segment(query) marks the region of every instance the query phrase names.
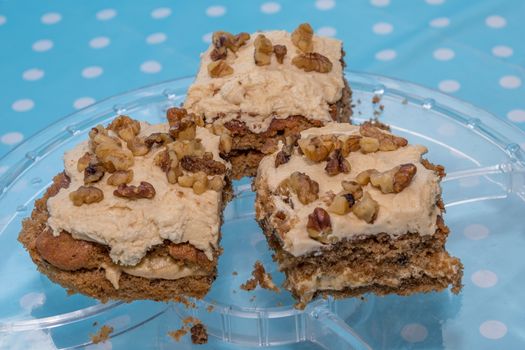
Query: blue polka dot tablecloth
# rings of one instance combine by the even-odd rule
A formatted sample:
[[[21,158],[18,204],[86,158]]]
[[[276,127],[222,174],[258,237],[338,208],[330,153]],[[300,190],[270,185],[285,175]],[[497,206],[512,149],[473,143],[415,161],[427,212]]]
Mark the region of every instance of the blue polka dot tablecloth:
[[[300,22],[310,22],[319,35],[338,37],[343,40],[349,69],[385,75],[417,83],[455,96],[487,110],[525,131],[525,20],[525,0],[491,0],[469,1],[437,0],[375,0],[239,1],[227,0],[174,2],[166,0],[137,1],[93,0],[87,1],[41,0],[37,1],[0,1],[0,157],[23,141],[60,118],[110,96],[161,81],[195,74],[199,63],[199,55],[211,41],[211,33],[219,29],[233,32],[272,29],[293,30]],[[521,324],[508,325],[505,319],[485,319],[480,325],[476,335],[485,340],[481,348],[502,348],[502,344],[525,347],[523,331],[525,319],[521,318]],[[436,331],[418,323],[411,323],[394,330],[405,341],[399,348],[461,348],[461,333],[447,345],[431,343]],[[465,279],[470,279],[468,288],[489,288],[498,283],[498,275],[489,268],[466,272]],[[489,235],[491,222],[472,224],[463,228],[463,234],[476,245]],[[212,348],[237,349],[230,345],[217,343]],[[487,305],[479,305],[481,314],[492,307],[487,299]],[[137,337],[144,337],[151,325],[138,332]],[[499,248],[496,243],[483,248],[488,250]],[[525,150],[525,139],[515,140]],[[8,168],[0,161],[0,174]],[[380,348],[389,347],[377,339]],[[102,348],[111,348],[111,343],[106,343]],[[310,348],[310,344],[294,348]],[[506,342],[512,334],[514,341]]]

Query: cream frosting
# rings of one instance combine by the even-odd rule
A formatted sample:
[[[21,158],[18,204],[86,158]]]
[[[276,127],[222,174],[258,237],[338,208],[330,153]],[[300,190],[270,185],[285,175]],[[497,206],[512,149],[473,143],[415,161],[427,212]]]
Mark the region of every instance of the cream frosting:
[[[50,216],[48,223],[56,237],[63,230],[69,232],[74,238],[96,242],[109,246],[111,259],[117,264],[132,266],[138,264],[152,246],[160,244],[165,240],[180,243],[187,242],[204,252],[209,259],[213,261],[213,251],[218,245],[221,204],[222,198],[221,193],[209,190],[199,195],[195,194],[191,188],[186,188],[168,183],[164,172],[154,164],[154,157],[158,151],[151,150],[147,155],[134,157],[134,178],[130,185],[137,185],[142,181],[147,181],[156,189],[156,196],[152,199],[131,200],[114,196],[115,187],[106,184],[108,174],[94,185],[104,191],[104,199],[100,202],[76,207],[69,198],[69,194],[83,184],[83,173],[77,171],[77,161],[89,149],[87,140],[64,154],[65,173],[72,179],[68,189],[61,189],[56,196],[49,198],[47,204]],[[218,154],[219,138],[204,128],[197,128],[196,138],[200,138],[205,149],[213,154],[216,161],[221,159]],[[168,124],[149,125],[141,122],[141,137],[156,132],[168,132]]]
[[[273,194],[282,181],[296,170],[303,172],[319,184],[319,197],[330,191],[337,193],[342,190],[341,180],[352,180],[361,172],[368,169],[375,169],[379,171],[385,171],[404,163],[413,163],[417,168],[417,172],[409,186],[399,193],[384,194],[379,190],[369,185],[364,188],[379,205],[378,215],[373,224],[368,224],[351,213],[344,215],[330,214],[333,231],[332,235],[340,240],[350,238],[357,235],[370,235],[386,233],[394,237],[410,232],[417,232],[421,235],[432,235],[436,230],[436,220],[441,211],[436,206],[436,202],[441,193],[438,176],[432,171],[425,168],[421,163],[421,157],[427,150],[423,145],[409,145],[393,151],[365,154],[358,152],[351,152],[346,158],[351,166],[350,174],[340,174],[332,177],[327,175],[324,169],[326,162],[314,163],[296,153],[291,158],[288,163],[275,167],[275,154],[265,157],[260,163],[256,183],[265,185]],[[296,257],[321,249],[325,245],[309,237],[306,229],[307,217],[317,207],[328,208],[320,199],[304,206],[293,193],[294,210],[277,195],[270,196],[276,209],[272,216],[279,210],[285,212],[292,228],[281,237],[284,249]],[[359,134],[359,126],[331,123],[321,128],[312,128],[302,132],[300,137],[305,138],[315,135],[344,135]],[[262,220],[268,213],[258,209],[257,220]]]
[[[291,64],[291,59],[300,53],[291,40],[291,34],[285,31],[270,31],[251,34],[251,39],[235,53],[228,51],[227,61],[234,70],[234,74],[220,78],[211,78],[206,68],[211,61],[210,52],[214,49],[212,44],[201,56],[201,64],[197,77],[188,92],[184,106],[188,111],[205,116],[208,123],[219,115],[223,115],[218,122],[223,123],[229,120],[238,118],[246,123],[250,130],[257,133],[266,131],[273,118],[285,118],[292,115],[300,115],[325,122],[332,121],[329,112],[329,105],[341,99],[344,86],[343,69],[340,61],[342,53],[342,41],[314,35],[313,42],[314,51],[326,56],[332,62],[333,68],[329,73],[306,72]],[[280,44],[286,46],[288,51],[281,65],[273,55],[269,66],[257,66],[254,62],[254,40],[258,34],[263,34],[270,39],[273,45]]]

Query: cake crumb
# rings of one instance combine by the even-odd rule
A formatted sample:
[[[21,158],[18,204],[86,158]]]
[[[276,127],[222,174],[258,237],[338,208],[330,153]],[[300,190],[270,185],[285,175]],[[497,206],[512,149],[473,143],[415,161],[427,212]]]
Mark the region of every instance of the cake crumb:
[[[381,96],[377,95],[374,95],[372,99],[372,103],[375,104],[379,103],[381,100]]]
[[[96,321],[94,321],[92,325],[94,327],[98,325],[98,322]]]
[[[254,268],[252,272],[252,278],[248,280],[239,287],[242,289],[248,291],[254,290],[258,285],[265,289],[271,290],[275,292],[280,292],[280,290],[274,283],[270,275],[266,272],[264,267],[260,261],[255,261]]]
[[[233,271],[232,274],[233,276],[237,276],[238,274],[238,272],[237,271]]]
[[[185,327],[183,327],[175,331],[169,332],[168,335],[178,342],[188,331]]]
[[[191,316],[189,316],[185,318],[181,321],[186,325],[191,323],[192,324],[200,323],[200,320],[197,319]]]
[[[114,331],[113,327],[105,325],[103,325],[99,331],[95,334],[91,335],[91,339],[94,344],[97,344],[101,342],[104,342],[110,338],[109,335]]]
[[[196,308],[196,304],[195,303],[190,301],[186,298],[181,296],[176,296],[172,299],[176,302],[183,304],[187,309],[190,308]]]
[[[212,305],[210,305],[206,308],[207,312],[212,312],[214,310],[214,306]]]
[[[208,339],[208,336],[206,328],[202,323],[197,323],[191,327],[191,339],[193,344],[203,344],[207,343]]]

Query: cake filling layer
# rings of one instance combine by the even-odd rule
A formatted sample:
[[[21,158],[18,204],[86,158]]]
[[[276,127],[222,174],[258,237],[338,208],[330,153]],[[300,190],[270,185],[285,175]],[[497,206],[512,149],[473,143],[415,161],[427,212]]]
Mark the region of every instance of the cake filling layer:
[[[292,59],[300,53],[292,41],[291,34],[285,31],[254,32],[251,37],[236,53],[229,51],[225,60],[233,69],[233,74],[214,78],[210,77],[207,67],[211,62],[210,53],[214,49],[213,45],[202,54],[200,70],[195,81],[189,90],[184,106],[188,111],[204,116],[209,123],[220,116],[219,122],[223,123],[233,119],[241,119],[252,132],[265,132],[274,118],[284,118],[294,115],[301,115],[307,118],[328,122],[332,120],[330,113],[330,105],[341,99],[344,87],[343,68],[341,63],[342,43],[337,39],[313,36],[313,51],[327,57],[333,65],[331,71],[326,73],[306,72],[291,63]],[[258,34],[264,34],[274,45],[284,45],[288,49],[282,64],[273,57],[270,64],[265,66],[256,66],[254,59],[254,41]]]
[[[156,193],[153,199],[130,200],[112,195],[116,187],[106,184],[107,173],[96,185],[104,194],[104,199],[100,202],[75,207],[68,195],[84,184],[84,174],[77,170],[77,162],[89,149],[88,142],[83,142],[64,155],[65,172],[71,181],[69,187],[61,189],[56,196],[49,198],[47,205],[49,213],[48,223],[56,237],[63,231],[69,232],[74,238],[98,243],[109,246],[111,259],[117,264],[131,266],[138,264],[150,248],[163,243],[166,239],[176,243],[187,242],[205,253],[209,260],[213,260],[213,253],[218,244],[220,224],[221,192],[208,190],[198,195],[190,188],[168,183],[165,172],[153,161],[158,151],[151,151],[144,156],[134,156],[133,180],[129,185],[138,185],[145,180],[155,188]],[[219,159],[219,137],[212,134],[203,128],[197,128],[196,137],[201,139],[205,149],[213,153],[214,159]],[[141,122],[141,136],[145,136],[158,132],[168,132],[168,124],[151,125]]]
[[[300,256],[320,249],[326,245],[310,237],[306,228],[308,217],[316,207],[324,206],[323,199],[341,191],[341,181],[352,180],[361,172],[372,169],[382,172],[405,163],[413,163],[418,170],[410,185],[399,193],[384,193],[370,184],[363,187],[379,205],[378,215],[373,224],[360,219],[352,212],[345,215],[330,215],[333,235],[338,241],[359,236],[386,233],[394,238],[409,232],[418,233],[422,235],[432,235],[436,230],[437,217],[441,212],[436,203],[441,194],[438,177],[435,172],[426,168],[421,162],[421,156],[427,152],[425,146],[415,145],[408,145],[393,151],[369,153],[351,152],[346,158],[351,168],[349,172],[328,177],[325,169],[326,163],[315,163],[298,154],[293,154],[288,162],[276,168],[275,163],[276,154],[263,159],[260,164],[257,182],[268,188],[269,198],[275,208],[271,218],[278,212],[284,212],[291,227],[286,232],[280,233],[279,238],[283,243],[283,249],[295,256]],[[304,173],[319,185],[319,199],[308,204],[303,204],[293,192],[291,197],[292,205],[278,194],[278,186],[296,170]],[[301,140],[317,135],[359,135],[359,126],[331,123],[324,127],[308,129],[301,133]],[[257,214],[264,215],[264,210],[259,210]],[[257,219],[262,220],[262,216]]]

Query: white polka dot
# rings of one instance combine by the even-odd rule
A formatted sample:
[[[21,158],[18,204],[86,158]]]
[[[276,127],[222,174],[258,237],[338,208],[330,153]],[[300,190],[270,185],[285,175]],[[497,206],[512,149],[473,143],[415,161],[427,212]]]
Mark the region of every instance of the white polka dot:
[[[30,99],[22,99],[15,101],[11,106],[14,111],[19,112],[25,112],[30,110],[33,109],[34,105],[34,101]]]
[[[36,68],[31,68],[33,69],[29,69],[23,72],[22,76],[24,80],[31,81],[35,81],[41,79],[45,74],[43,70]]]
[[[397,54],[395,50],[390,49],[386,49],[378,52],[374,55],[377,60],[386,61],[392,60],[396,58]]]
[[[212,37],[213,33],[206,33],[206,34],[202,36],[202,41],[209,44],[212,42]]]
[[[45,294],[37,292],[32,292],[27,294],[26,294],[20,298],[19,303],[22,308],[28,311],[34,310],[33,309],[43,305],[46,299]]]
[[[479,224],[471,224],[466,227],[465,228],[463,232],[466,237],[472,240],[479,240],[484,239],[488,236],[490,232],[488,228],[486,226]]]
[[[281,6],[279,3],[275,2],[268,2],[263,4],[262,4],[260,8],[261,12],[267,14],[273,14],[278,12],[281,10]]]
[[[95,104],[95,99],[94,99],[90,97],[80,97],[74,101],[73,106],[76,109],[81,109],[93,104],[94,102]]]
[[[459,90],[461,85],[460,84],[458,81],[454,80],[444,80],[440,82],[439,81],[438,89],[442,91],[447,93],[451,93],[455,92]]]
[[[489,270],[481,270],[474,272],[471,277],[472,282],[477,286],[483,288],[487,288],[492,287],[497,284],[498,280],[498,279],[497,275],[493,272]]]
[[[317,0],[315,4],[316,8],[320,10],[328,10],[334,8],[336,3],[335,2],[334,0]]]
[[[13,145],[18,143],[22,141],[24,138],[23,134],[19,132],[12,132],[4,134],[0,138],[0,142],[7,145]]]
[[[4,25],[7,21],[7,18],[5,16],[1,15],[0,16],[0,25]]]
[[[333,37],[336,35],[337,31],[335,28],[331,27],[322,27],[317,30],[317,34],[321,36],[332,37]]]
[[[141,64],[140,69],[142,72],[147,73],[157,73],[161,71],[162,70],[162,66],[159,62],[152,60],[148,61],[147,61]]]
[[[167,35],[165,33],[159,32],[158,33],[154,33],[149,35],[146,39],[146,42],[151,45],[163,43],[167,39]]]
[[[456,127],[452,124],[449,123],[445,123],[438,127],[437,131],[440,135],[448,137],[454,136],[456,133]]]
[[[479,185],[480,183],[480,181],[478,177],[465,177],[467,178],[463,178],[459,179],[459,183],[460,187],[475,187]]]
[[[44,40],[39,40],[33,43],[32,47],[33,51],[40,52],[44,52],[50,50],[54,45],[53,41],[46,39],[42,39]]]
[[[223,16],[226,12],[226,8],[223,6],[211,6],[206,9],[206,15],[210,17],[218,17]]]
[[[512,121],[515,122],[525,122],[525,110],[519,109],[514,109],[516,110],[512,110],[507,113],[507,118]]]
[[[370,1],[371,5],[372,5],[376,7],[384,7],[389,5],[390,4],[390,0],[372,0]]]
[[[161,8],[154,9],[151,13],[151,17],[155,19],[162,19],[170,16],[172,12],[173,11],[169,8],[165,7],[161,7]]]
[[[104,21],[109,20],[113,18],[117,15],[117,11],[114,9],[103,9],[105,10],[100,10],[100,11],[96,13],[96,18],[101,21]]]
[[[501,57],[509,57],[513,55],[513,49],[510,47],[502,45],[497,45],[499,46],[494,46],[492,49],[492,53],[494,56]]]
[[[497,29],[505,27],[507,23],[506,19],[504,17],[497,15],[493,15],[488,17],[485,19],[485,24],[489,27]]]
[[[484,322],[480,325],[479,330],[482,336],[486,338],[496,340],[494,339],[499,339],[505,336],[507,332],[507,326],[503,322],[495,320],[489,320]]]
[[[8,169],[8,167],[6,166],[0,166],[0,175],[5,173]],[[1,223],[3,220],[0,221]]]
[[[91,66],[83,69],[81,74],[82,74],[83,77],[87,79],[95,78],[99,76],[103,73],[103,69],[101,67],[97,66]]]
[[[430,21],[429,24],[431,27],[440,28],[449,26],[450,22],[450,19],[445,17],[438,17],[440,18],[436,18]]]
[[[44,24],[50,25],[55,24],[61,21],[62,17],[61,14],[54,12],[44,14],[41,18],[41,22]]]
[[[438,48],[440,49],[436,49],[433,53],[433,56],[435,59],[445,61],[454,58],[455,54],[456,53],[452,50],[448,48]]]
[[[420,342],[426,339],[428,335],[428,332],[425,326],[421,325],[422,324],[412,323],[414,324],[409,324],[404,326],[401,331],[401,336],[407,341],[412,343],[419,342]]]
[[[393,26],[389,23],[388,23],[385,22],[375,23],[372,29],[375,34],[382,35],[390,34],[393,30]]]
[[[98,37],[91,39],[89,43],[89,46],[94,49],[98,49],[106,47],[110,44],[110,39],[107,37]]]
[[[504,76],[500,78],[499,83],[503,88],[510,89],[514,89],[520,87],[522,82],[520,78],[516,76],[508,75],[509,76]]]
[[[443,4],[445,0],[425,0],[427,4],[432,5],[439,5]]]

